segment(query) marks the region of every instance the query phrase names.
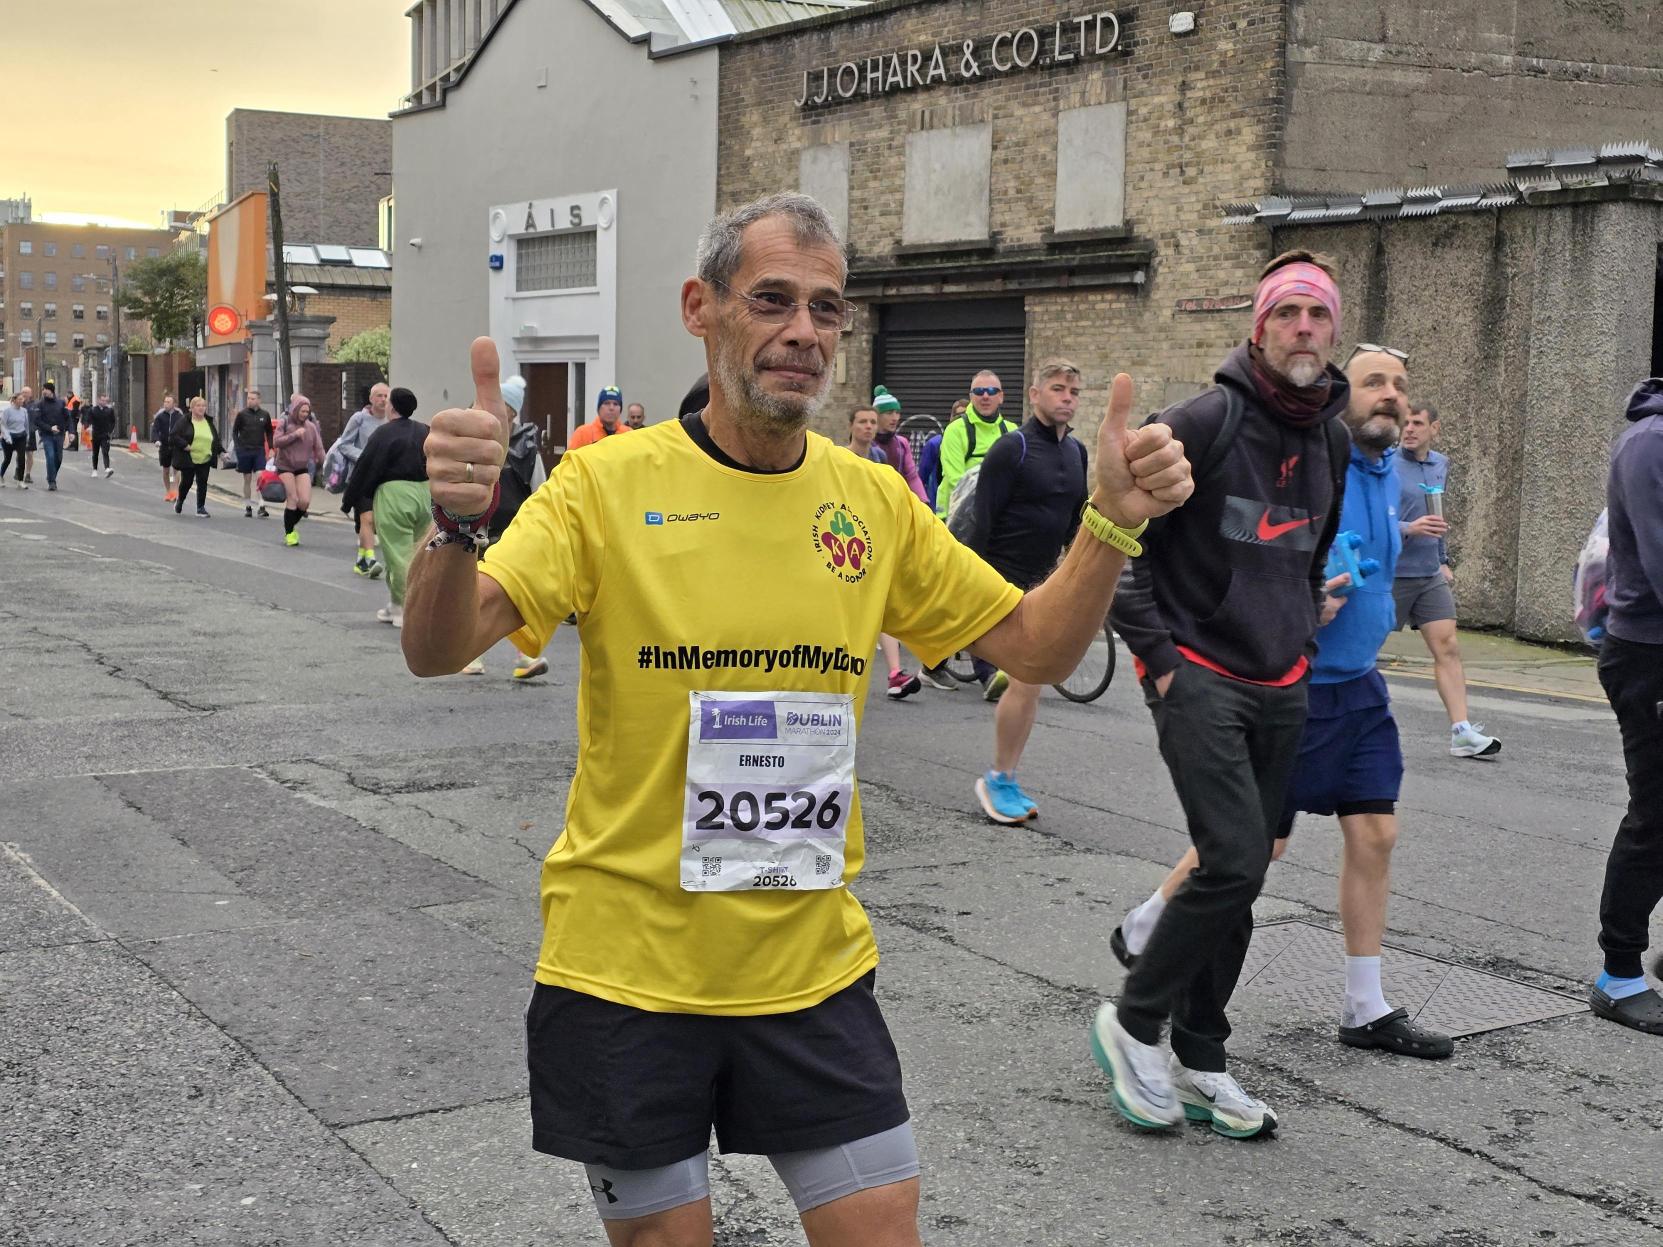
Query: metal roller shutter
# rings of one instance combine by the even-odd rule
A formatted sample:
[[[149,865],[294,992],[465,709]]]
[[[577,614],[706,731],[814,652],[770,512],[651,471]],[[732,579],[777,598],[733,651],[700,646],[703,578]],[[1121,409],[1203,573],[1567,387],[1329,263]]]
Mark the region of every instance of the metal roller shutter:
[[[971,379],[980,368],[996,371],[1006,391],[1002,414],[1014,423],[1020,423],[1025,389],[1025,313],[1020,299],[889,305],[880,309],[880,328],[874,351],[874,383],[884,385],[900,400],[905,416],[930,415],[946,424],[955,402],[967,397]]]

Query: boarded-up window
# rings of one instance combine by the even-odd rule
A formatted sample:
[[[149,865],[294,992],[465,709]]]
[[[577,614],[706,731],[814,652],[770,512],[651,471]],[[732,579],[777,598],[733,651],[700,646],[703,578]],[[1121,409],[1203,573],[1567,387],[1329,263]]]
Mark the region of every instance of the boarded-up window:
[[[824,207],[842,237],[848,238],[850,158],[848,143],[829,143],[804,147],[799,156],[799,185],[802,192],[812,197]]]
[[[991,123],[918,131],[907,135],[902,235],[904,244],[917,244],[986,241],[989,237],[991,146]]]
[[[1124,210],[1126,103],[1118,102],[1066,110],[1058,114],[1058,145],[1055,230],[1059,232],[1122,227],[1125,220]]]

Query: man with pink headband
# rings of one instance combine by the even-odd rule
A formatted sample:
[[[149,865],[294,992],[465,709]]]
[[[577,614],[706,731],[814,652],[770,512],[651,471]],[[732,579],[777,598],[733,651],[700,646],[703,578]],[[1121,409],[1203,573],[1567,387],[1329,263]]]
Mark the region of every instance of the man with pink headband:
[[[1100,1007],[1089,1035],[1094,1056],[1113,1082],[1113,1102],[1125,1118],[1146,1129],[1167,1128],[1189,1117],[1233,1138],[1274,1132],[1277,1116],[1227,1073],[1228,1004],[1252,935],[1252,908],[1268,868],[1305,722],[1315,634],[1326,610],[1325,562],[1336,529],[1349,452],[1347,379],[1328,362],[1340,332],[1342,304],[1329,264],[1298,250],[1278,256],[1263,271],[1255,298],[1252,336],[1221,363],[1212,389],[1161,412],[1193,464],[1196,493],[1184,507],[1150,526],[1110,619],[1131,650],[1199,863],[1168,901],[1158,893],[1115,931],[1110,947],[1131,967],[1120,1001]],[[1140,955],[1126,955],[1128,937],[1141,943]],[[1159,1043],[1170,1022],[1170,1059]]]

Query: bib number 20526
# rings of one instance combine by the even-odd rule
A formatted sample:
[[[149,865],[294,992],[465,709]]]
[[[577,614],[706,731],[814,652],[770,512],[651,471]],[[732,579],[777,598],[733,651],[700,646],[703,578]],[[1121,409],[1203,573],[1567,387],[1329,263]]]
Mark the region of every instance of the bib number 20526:
[[[689,743],[680,883],[685,890],[708,891],[825,889],[842,886],[847,825],[854,797],[853,777],[855,738],[852,696],[839,694],[799,693],[690,693]]]

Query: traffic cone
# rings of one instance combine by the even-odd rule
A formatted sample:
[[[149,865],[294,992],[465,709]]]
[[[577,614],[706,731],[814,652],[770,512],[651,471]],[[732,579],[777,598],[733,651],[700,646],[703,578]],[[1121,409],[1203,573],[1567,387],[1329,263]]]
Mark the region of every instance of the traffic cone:
[[[130,425],[130,435],[128,449],[130,453],[136,454],[140,453],[140,447],[138,437],[138,433],[136,425]]]

